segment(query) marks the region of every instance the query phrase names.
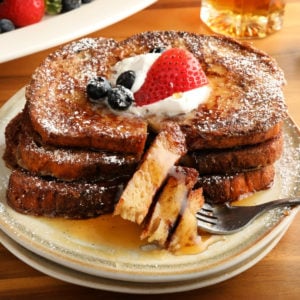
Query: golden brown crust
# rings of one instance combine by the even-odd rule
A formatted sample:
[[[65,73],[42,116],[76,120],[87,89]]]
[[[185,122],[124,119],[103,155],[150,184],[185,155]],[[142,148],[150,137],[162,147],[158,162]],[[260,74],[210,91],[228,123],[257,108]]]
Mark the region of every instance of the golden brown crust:
[[[175,31],[157,31],[138,34],[118,43],[111,39],[85,39],[71,44],[60,49],[48,57],[36,71],[26,92],[32,124],[46,143],[74,146],[79,145],[122,152],[141,153],[146,137],[146,122],[136,117],[115,115],[106,109],[99,110],[86,99],[85,86],[91,77],[110,74],[110,67],[123,58],[147,52],[155,47],[184,47],[193,53],[199,60],[208,78],[212,91],[208,101],[190,114],[173,118],[181,127],[187,137],[187,145],[189,149],[216,148],[227,148],[247,144],[255,144],[266,140],[278,134],[283,120],[286,116],[286,106],[283,99],[282,86],[285,82],[283,74],[277,64],[270,56],[250,46],[222,36],[204,35]],[[153,118],[150,123],[157,131],[163,124],[162,120]]]
[[[231,175],[214,175],[200,176],[198,184],[203,188],[203,193],[206,200],[216,203],[229,202],[238,200],[242,197],[253,193],[259,191],[269,188],[272,184],[274,179],[275,174],[274,165],[270,165],[259,169],[251,170],[246,172],[242,172]]]
[[[142,154],[147,135],[147,125],[145,121],[139,118],[122,115],[116,115],[106,108],[98,108],[88,100],[86,93],[86,86],[89,80],[94,77],[108,74],[110,66],[116,62],[111,50],[117,46],[116,42],[111,39],[99,38],[97,39],[83,39],[63,47],[47,57],[34,73],[31,81],[26,90],[26,95],[28,110],[33,127],[40,135],[44,142],[53,145],[86,147],[112,151]]]
[[[36,176],[20,170],[14,170],[10,177],[7,192],[7,202],[13,209],[21,213],[38,216],[61,217],[78,219],[94,217],[103,214],[112,212],[119,195],[123,187],[124,183],[120,182],[100,182],[96,183],[80,182],[76,182],[68,183],[38,176]]]
[[[279,135],[271,139],[256,145],[250,145],[237,148],[223,149],[212,149],[201,151],[190,152],[182,161],[183,164],[186,164],[197,169],[201,175],[210,174],[232,174],[246,170],[263,167],[270,165],[280,158],[283,148],[283,137],[281,132]]]
[[[6,128],[6,150],[4,155],[4,159],[10,168],[14,168],[21,167],[37,175],[54,177],[62,180],[71,181],[83,179],[88,180],[110,179],[132,175],[140,159],[137,155],[129,154],[113,153],[101,151],[92,151],[88,149],[72,148],[64,148],[45,145],[34,132],[25,111],[13,118]]]
[[[282,90],[282,86],[285,82],[283,73],[274,60],[264,52],[255,49],[248,44],[243,44],[229,38],[222,36],[200,35],[186,32],[166,31],[164,32],[148,32],[136,35],[121,42],[118,47],[121,58],[147,52],[151,49],[158,47],[184,47],[193,53],[199,60],[208,78],[212,91],[207,103],[200,105],[198,109],[187,115],[174,118],[180,125],[187,138],[187,145],[189,150],[208,148],[227,148],[247,144],[255,144],[266,140],[279,134],[281,123],[287,113]],[[163,123],[161,118],[153,117],[150,122],[154,129],[159,130]]]

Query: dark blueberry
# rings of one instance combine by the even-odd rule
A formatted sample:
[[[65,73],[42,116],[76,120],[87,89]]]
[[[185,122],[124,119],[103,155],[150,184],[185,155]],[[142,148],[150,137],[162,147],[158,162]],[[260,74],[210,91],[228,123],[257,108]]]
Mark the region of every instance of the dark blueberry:
[[[87,85],[86,90],[88,95],[91,99],[96,100],[102,99],[107,96],[109,90],[111,90],[111,86],[107,79],[103,77],[98,77],[91,79]]]
[[[15,29],[15,26],[11,20],[7,19],[0,19],[0,33],[3,33],[11,31]]]
[[[112,109],[117,110],[126,110],[132,103],[134,99],[133,100],[133,95],[131,91],[123,86],[119,85],[117,85],[117,86],[111,89],[108,94],[108,103]]]
[[[134,83],[136,76],[135,72],[131,70],[127,71],[126,71],[120,74],[116,81],[117,86],[118,85],[121,85],[129,89],[131,89]]]
[[[82,0],[83,5],[84,4],[92,2],[94,0]]]
[[[67,12],[80,7],[82,3],[82,1],[80,0],[62,0],[62,12]]]
[[[161,53],[165,51],[166,49],[162,47],[157,47],[152,49],[151,48],[150,53]]]

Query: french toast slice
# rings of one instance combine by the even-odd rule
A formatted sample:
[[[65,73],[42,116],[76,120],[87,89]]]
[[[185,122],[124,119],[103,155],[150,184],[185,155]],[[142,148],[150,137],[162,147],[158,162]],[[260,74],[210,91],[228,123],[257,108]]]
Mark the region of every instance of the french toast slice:
[[[26,110],[11,120],[7,127],[5,132],[6,140],[6,149],[4,155],[4,159],[10,168],[22,167],[34,174],[42,176],[49,176],[68,181],[81,180],[92,180],[111,179],[119,177],[128,176],[133,174],[140,159],[138,155],[127,153],[118,153],[103,151],[93,151],[89,149],[79,148],[68,148],[56,147],[43,144],[40,138],[34,131],[31,125]]]
[[[122,190],[124,186],[125,182],[112,181],[90,182],[81,181],[79,182],[64,182],[51,178],[47,178],[34,175],[16,168],[12,173],[9,179],[7,194],[7,203],[15,210],[20,213],[38,216],[56,217],[60,217],[76,219],[81,219],[94,217],[112,212]]]
[[[162,188],[162,190],[154,201],[154,207],[149,218],[145,222],[143,230],[141,235],[141,239],[146,239],[150,243],[154,242],[163,247],[165,246],[169,236],[174,229],[177,219],[186,205],[187,199],[190,192],[198,180],[198,172],[194,169],[181,167],[177,166],[171,171],[165,184]]]
[[[187,198],[187,203],[180,216],[179,217],[178,223],[175,229],[170,238],[168,245],[168,249],[172,252],[176,252],[187,247],[193,247],[201,242],[201,238],[198,233],[198,228],[196,216],[196,212],[200,210],[204,203],[204,199],[201,188],[191,191],[190,192]]]
[[[64,46],[48,56],[35,71],[29,84],[26,89],[26,97],[29,116],[34,129],[39,133],[44,143],[57,146],[76,147],[84,147],[117,152],[139,154],[143,152],[144,147],[147,136],[147,123],[143,119],[123,114],[116,115],[104,105],[97,106],[88,99],[86,92],[87,83],[93,78],[100,76],[108,76],[111,67],[116,61],[112,50],[117,46],[117,42],[112,39],[100,38],[95,39],[87,38]]]
[[[182,47],[190,51],[199,61],[208,79],[211,90],[208,100],[190,113],[171,118],[174,122],[178,123],[185,134],[189,151],[201,149],[228,148],[244,145],[257,144],[277,136],[280,132],[283,120],[288,115],[281,86],[285,84],[284,74],[275,61],[267,54],[254,48],[248,44],[239,42],[224,36],[195,34],[186,32],[170,31],[158,31],[138,34],[120,42],[116,49],[119,53],[119,59],[147,52],[156,48]],[[155,130],[159,131],[164,124],[165,119],[160,116],[148,117],[148,121]]]
[[[280,158],[283,150],[283,137],[281,132],[278,136],[264,142],[254,145],[250,145],[226,149],[211,149],[195,151],[189,153],[181,159],[181,164],[196,168],[201,175],[212,174],[232,174],[245,171],[252,169],[264,167],[272,164]]]
[[[258,169],[250,170],[229,175],[224,174],[222,175],[207,175],[199,177],[198,186],[203,187],[203,194],[206,200],[214,203],[231,202],[236,201],[240,199],[256,192],[264,190],[270,188],[274,180],[275,172],[274,165],[269,165]]]
[[[116,206],[114,212],[115,215],[119,215],[124,219],[140,224],[142,223],[148,213],[154,197],[157,192],[161,187],[171,169],[186,151],[185,138],[179,127],[175,124],[168,124],[156,137],[145,154],[140,165],[129,181],[122,194],[119,201]]]

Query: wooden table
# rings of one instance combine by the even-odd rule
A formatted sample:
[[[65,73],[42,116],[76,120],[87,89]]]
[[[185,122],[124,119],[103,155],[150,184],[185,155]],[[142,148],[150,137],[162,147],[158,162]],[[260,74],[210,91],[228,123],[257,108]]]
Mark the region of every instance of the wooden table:
[[[144,295],[143,299],[162,298],[166,300],[189,299],[300,299],[300,215],[298,215],[281,241],[265,258],[252,268],[235,277],[217,285],[187,292],[162,296]],[[139,295],[129,295],[90,289],[70,284],[47,276],[35,270],[16,258],[0,244],[0,299],[90,299],[94,297],[100,299],[141,299]],[[199,32],[208,32],[207,28],[199,21],[199,0],[161,0],[150,7],[125,20],[89,35],[110,37],[121,39],[137,32],[149,30],[165,30],[176,29]],[[300,88],[299,76],[300,72],[300,0],[288,1],[284,23],[284,28],[279,32],[265,39],[252,41],[254,45],[268,52],[276,58],[285,72],[288,83],[285,89],[286,100],[289,107],[290,114],[298,125],[300,125],[300,106],[299,102]],[[9,62],[0,64],[0,106],[6,102],[11,96],[27,83],[33,70],[51,49]]]

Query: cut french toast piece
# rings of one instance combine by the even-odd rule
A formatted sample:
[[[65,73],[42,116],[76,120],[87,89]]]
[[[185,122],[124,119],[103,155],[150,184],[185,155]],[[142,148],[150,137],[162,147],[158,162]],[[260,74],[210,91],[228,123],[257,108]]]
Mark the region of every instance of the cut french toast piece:
[[[170,170],[176,163],[186,152],[185,138],[178,125],[174,124],[169,124],[157,135],[144,156],[140,165],[126,186],[115,208],[114,213],[115,215],[119,215],[123,218],[139,224],[141,224],[148,213],[148,211],[155,195],[160,188],[167,176]]]
[[[197,225],[196,212],[200,210],[204,203],[204,200],[201,187],[197,189],[190,191],[188,196],[186,205],[183,209],[180,216],[179,215],[179,220],[174,232],[172,234],[169,241],[168,245],[168,249],[173,252],[175,252],[183,248],[188,247],[195,246],[201,242],[201,238],[198,234],[198,229]]]
[[[104,151],[93,151],[89,149],[79,148],[66,148],[51,146],[43,144],[39,137],[33,130],[26,112],[22,112],[13,119],[10,122],[6,128],[5,134],[6,138],[6,147],[4,159],[9,167],[12,168],[20,166],[34,174],[44,176],[49,176],[68,181],[85,180],[92,180],[113,179],[119,177],[128,176],[133,174],[140,159],[138,155],[123,153],[116,153]]]
[[[280,158],[283,150],[283,137],[281,132],[278,136],[264,142],[254,145],[250,145],[227,149],[212,149],[190,152],[181,159],[181,164],[196,168],[201,175],[212,174],[234,174],[237,172],[241,172],[256,168],[264,167],[272,164]]]
[[[164,247],[172,230],[173,230],[179,215],[186,204],[188,196],[198,179],[198,173],[194,168],[174,167],[169,175],[166,183],[159,194],[154,204],[154,207],[150,217],[145,224],[141,235],[141,239],[147,239],[149,243],[156,242],[159,246]]]
[[[78,219],[88,218],[112,212],[122,190],[126,182],[113,181],[89,182],[82,181],[78,182],[65,182],[56,180],[52,178],[44,178],[39,176],[35,176],[27,172],[17,169],[12,172],[9,180],[7,192],[7,204],[20,213],[38,216],[59,217]]]
[[[229,202],[238,200],[243,197],[258,191],[264,190],[270,188],[273,182],[275,174],[275,169],[273,165],[268,165],[268,166],[261,168],[233,174],[229,175],[208,175],[199,177],[198,185],[202,187],[204,196],[206,200],[216,203]]]

